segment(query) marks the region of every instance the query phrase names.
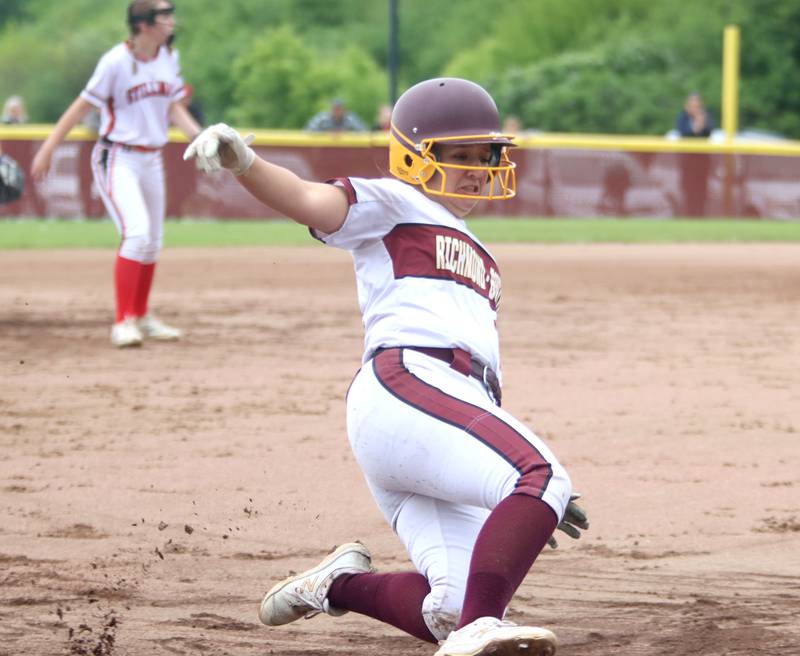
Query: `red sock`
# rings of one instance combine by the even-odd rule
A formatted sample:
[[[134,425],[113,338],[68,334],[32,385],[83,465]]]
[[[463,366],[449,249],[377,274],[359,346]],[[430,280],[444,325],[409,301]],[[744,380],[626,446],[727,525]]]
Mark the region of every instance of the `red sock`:
[[[501,618],[511,599],[556,527],[557,519],[553,510],[542,500],[522,494],[512,494],[502,501],[492,512],[479,533],[472,555],[463,608],[458,629],[481,617],[487,616]]]
[[[115,281],[116,303],[117,308],[116,315],[116,322],[122,321],[126,318],[135,316],[135,309],[136,293],[141,272],[142,263],[122,257],[121,255],[117,255],[115,267]]]
[[[343,575],[336,578],[332,584],[328,596],[329,603],[334,607],[360,613],[396,627],[415,637],[435,644],[437,641],[430,632],[425,623],[421,612],[422,604],[430,589],[427,578],[415,572],[381,574],[370,573]]]
[[[135,301],[133,310],[136,317],[144,317],[147,313],[149,295],[154,275],[155,263],[142,264],[135,296]]]

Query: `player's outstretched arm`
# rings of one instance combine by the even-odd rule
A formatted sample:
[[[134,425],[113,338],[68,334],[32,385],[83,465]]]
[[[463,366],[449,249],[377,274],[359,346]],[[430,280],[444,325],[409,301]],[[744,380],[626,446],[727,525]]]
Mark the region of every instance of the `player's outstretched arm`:
[[[291,171],[256,157],[251,167],[237,178],[246,189],[263,203],[299,223],[329,234],[338,231],[344,222],[349,208],[346,192],[340,187],[325,183],[321,183],[304,180]]]
[[[304,180],[289,170],[259,158],[249,146],[250,138],[244,139],[232,128],[224,124],[217,124],[205,129],[189,146],[184,154],[184,160],[195,159],[199,169],[208,172],[229,169],[237,176],[237,180],[255,197],[263,203],[297,222],[325,233],[335,232],[342,226],[348,210],[348,203],[345,191],[333,185]]]
[[[53,152],[71,130],[76,125],[93,109],[93,105],[81,97],[77,97],[67,110],[61,116],[54,129],[43,143],[34,157],[31,167],[31,173],[34,179],[41,180],[47,173],[50,167]]]

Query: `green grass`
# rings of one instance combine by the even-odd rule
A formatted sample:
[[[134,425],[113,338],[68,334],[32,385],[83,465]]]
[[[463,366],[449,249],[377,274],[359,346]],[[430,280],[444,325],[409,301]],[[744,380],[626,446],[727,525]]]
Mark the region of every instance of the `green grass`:
[[[170,220],[165,223],[165,246],[170,247],[223,247],[281,245],[299,245],[315,243],[304,227],[289,221],[208,221]],[[20,220],[8,221],[0,220],[0,249],[89,248],[113,248],[119,245],[119,237],[111,220]]]
[[[527,219],[499,218],[472,219],[467,223],[479,238],[488,243],[513,242],[542,243],[648,243],[727,242],[800,242],[800,222],[754,221],[714,219],[694,220],[610,219]],[[171,220],[166,223],[165,246],[170,247],[223,247],[289,245],[311,245],[317,243],[309,236],[306,228],[288,221],[213,221]],[[0,220],[0,249],[115,248],[120,240],[110,220],[77,221],[73,220],[8,220]]]
[[[509,219],[491,218],[468,221],[470,227],[480,239],[486,242],[578,243],[692,243],[761,242],[800,242],[800,222],[717,219],[672,219],[666,220],[636,219]]]

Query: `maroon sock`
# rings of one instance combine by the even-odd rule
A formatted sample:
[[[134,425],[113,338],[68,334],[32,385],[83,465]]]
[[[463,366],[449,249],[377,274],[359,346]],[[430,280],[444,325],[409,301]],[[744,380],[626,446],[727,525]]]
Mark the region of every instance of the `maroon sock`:
[[[116,321],[119,322],[126,318],[135,316],[135,309],[136,293],[140,276],[142,264],[140,262],[128,259],[121,256],[117,255],[115,266],[115,273],[116,315]]]
[[[430,587],[426,578],[417,572],[348,574],[337,577],[332,584],[328,596],[329,603],[334,607],[360,613],[396,627],[417,638],[433,643],[437,642],[425,624],[421,611],[423,601],[430,591]]]
[[[462,613],[458,629],[479,618],[488,616],[501,618],[512,597],[556,527],[557,519],[553,510],[544,502],[539,499],[522,494],[512,494],[495,507],[480,531],[473,551]]]
[[[154,275],[155,263],[141,264],[141,270],[136,290],[134,312],[134,316],[139,317],[144,317],[147,313],[149,295]]]

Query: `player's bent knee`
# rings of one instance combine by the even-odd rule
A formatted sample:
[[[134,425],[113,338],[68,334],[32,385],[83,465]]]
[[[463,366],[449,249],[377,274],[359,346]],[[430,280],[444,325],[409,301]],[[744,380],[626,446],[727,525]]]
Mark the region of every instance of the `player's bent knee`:
[[[572,482],[564,468],[557,462],[547,464],[546,470],[542,467],[533,468],[525,472],[514,481],[513,487],[508,494],[518,493],[527,494],[540,498],[552,508],[559,520],[563,517],[572,492]]]

